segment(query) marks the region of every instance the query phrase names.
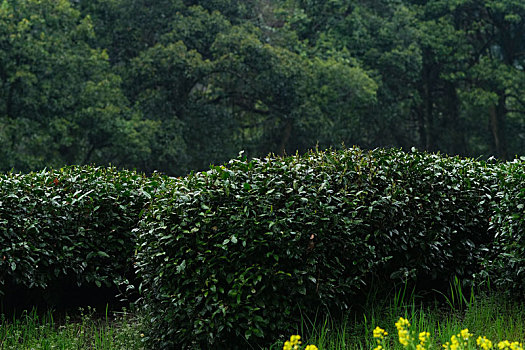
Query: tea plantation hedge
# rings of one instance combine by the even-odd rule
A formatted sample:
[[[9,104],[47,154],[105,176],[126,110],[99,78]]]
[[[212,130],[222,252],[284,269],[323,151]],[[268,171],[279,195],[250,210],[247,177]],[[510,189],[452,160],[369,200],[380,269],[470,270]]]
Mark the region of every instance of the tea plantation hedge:
[[[248,160],[240,157],[220,166],[179,179],[99,167],[70,167],[27,174],[0,174],[0,295],[25,288],[56,296],[65,285],[77,285],[83,288],[115,286],[126,280],[140,284],[142,306],[146,316],[145,340],[149,349],[189,348],[234,349],[267,344],[293,331],[303,317],[314,317],[317,311],[339,312],[347,310],[372,289],[385,293],[395,283],[409,281],[423,290],[446,288],[455,275],[468,284],[490,279],[491,284],[520,295],[525,295],[525,161],[489,162],[393,149],[366,151],[354,148],[340,151],[312,152],[302,156]]]
[[[152,204],[138,228],[137,271],[142,281],[144,307],[149,321],[145,339],[155,348],[243,348],[250,344],[265,344],[297,326],[301,315],[313,317],[317,310],[341,311],[351,307],[357,296],[366,292],[373,286],[390,287],[393,281],[415,281],[427,289],[448,287],[449,279],[455,276],[467,281],[476,276],[484,276],[500,252],[509,250],[509,242],[517,236],[523,237],[523,220],[507,221],[519,208],[514,206],[516,190],[523,202],[523,189],[501,190],[501,186],[521,186],[524,179],[506,171],[523,174],[521,162],[512,167],[472,160],[396,150],[377,150],[366,152],[355,148],[337,152],[312,152],[303,156],[247,160],[239,158],[219,167],[181,179]],[[494,248],[495,236],[502,247]],[[523,264],[523,259],[516,258],[516,264]]]
[[[113,286],[128,278],[133,278],[133,262],[135,247],[135,237],[132,231],[140,219],[140,212],[144,209],[163,181],[162,177],[155,175],[149,178],[131,171],[119,171],[114,168],[85,167],[72,167],[27,174],[8,173],[0,176],[0,294],[22,288],[46,292],[50,295],[67,285],[92,286]]]
[[[500,183],[498,194],[494,201],[498,203],[490,224],[495,227],[495,243],[492,248],[496,257],[492,260],[487,258],[484,262],[485,268],[484,273],[492,279],[492,283],[502,289],[522,298],[525,297],[525,156],[519,160],[498,164],[494,168],[494,173]]]

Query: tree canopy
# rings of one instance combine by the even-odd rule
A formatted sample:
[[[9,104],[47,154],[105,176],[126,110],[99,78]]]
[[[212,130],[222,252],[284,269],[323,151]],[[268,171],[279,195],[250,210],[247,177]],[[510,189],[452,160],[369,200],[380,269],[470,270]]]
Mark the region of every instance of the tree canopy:
[[[0,0],[0,169],[26,171],[72,164],[108,164],[150,172],[157,170],[175,176],[230,159],[243,149],[249,157],[260,157],[269,153],[288,154],[316,147],[338,147],[355,144],[365,148],[386,147],[416,148],[466,156],[510,158],[525,154],[525,4],[517,0],[394,1],[286,0],[184,0],[134,1],[116,0]]]

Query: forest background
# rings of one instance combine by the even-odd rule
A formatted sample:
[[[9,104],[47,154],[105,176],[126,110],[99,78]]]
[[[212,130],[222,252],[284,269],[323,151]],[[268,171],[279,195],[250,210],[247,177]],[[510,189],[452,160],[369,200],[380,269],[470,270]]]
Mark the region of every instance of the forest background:
[[[167,0],[0,0],[0,171],[29,171],[72,164],[109,164],[150,173],[156,170],[178,176],[235,157],[241,149],[250,157],[301,152],[309,149],[358,145],[363,148],[388,147],[412,148],[463,156],[508,159],[525,154],[525,1],[517,0]]]

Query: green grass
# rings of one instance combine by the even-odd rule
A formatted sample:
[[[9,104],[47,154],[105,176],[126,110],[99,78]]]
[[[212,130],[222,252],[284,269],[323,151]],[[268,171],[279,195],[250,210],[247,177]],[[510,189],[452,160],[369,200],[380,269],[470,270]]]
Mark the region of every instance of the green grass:
[[[141,342],[139,319],[125,311],[111,315],[106,312],[105,316],[96,315],[95,310],[90,308],[79,310],[79,315],[71,316],[66,316],[60,321],[55,320],[52,312],[40,315],[34,310],[30,312],[24,312],[21,316],[11,320],[6,320],[4,316],[0,316],[0,349],[4,350],[13,349],[110,349],[134,350],[143,349]]]
[[[341,320],[327,318],[323,320],[298,320],[298,333],[304,336],[303,344],[315,344],[321,350],[373,349],[376,345],[372,335],[373,329],[378,326],[387,330],[389,334],[386,344],[388,349],[396,350],[404,349],[397,340],[397,332],[394,324],[401,317],[408,318],[411,324],[410,329],[415,332],[427,331],[431,333],[431,349],[438,349],[455,334],[466,328],[474,335],[474,339],[483,335],[495,342],[504,340],[525,342],[525,305],[497,294],[483,294],[471,299],[461,301],[446,298],[444,302],[422,305],[414,295],[405,296],[404,290],[387,301],[375,300],[369,301],[364,307],[364,312],[357,312]],[[134,314],[127,312],[97,314],[93,309],[80,310],[77,315],[63,316],[56,320],[51,312],[40,315],[35,310],[9,321],[0,315],[0,349],[124,349],[128,350],[143,349],[140,331],[141,327],[140,318]],[[282,349],[283,339],[276,342],[270,349]]]
[[[431,349],[443,349],[442,345],[449,341],[451,337],[466,328],[473,334],[474,344],[478,336],[485,336],[495,344],[503,340],[525,342],[525,305],[512,300],[499,294],[484,294],[468,300],[461,307],[448,303],[421,304],[413,297],[403,304],[394,298],[387,302],[376,302],[366,306],[364,313],[349,316],[342,320],[325,319],[322,323],[307,320],[300,323],[299,333],[307,335],[302,344],[313,344],[318,346],[319,350],[373,349],[377,345],[373,337],[373,329],[378,326],[386,330],[389,334],[386,341],[387,349],[404,349],[398,341],[395,323],[400,317],[407,318],[411,324],[410,330],[417,336],[418,332],[428,331],[431,335]],[[276,344],[270,349],[282,349],[282,341]]]

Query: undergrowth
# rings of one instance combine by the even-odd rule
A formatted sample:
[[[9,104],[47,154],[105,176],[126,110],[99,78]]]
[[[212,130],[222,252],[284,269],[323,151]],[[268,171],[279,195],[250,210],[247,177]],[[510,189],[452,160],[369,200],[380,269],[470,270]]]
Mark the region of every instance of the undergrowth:
[[[77,315],[66,315],[61,319],[56,319],[54,313],[50,311],[40,315],[35,309],[29,312],[24,312],[21,316],[8,320],[4,315],[0,316],[0,349],[6,350],[25,349],[103,349],[136,350],[143,349],[141,341],[140,326],[140,320],[137,316],[126,311],[116,312],[111,315],[106,311],[105,315],[99,316],[92,307],[85,309],[80,309]]]

